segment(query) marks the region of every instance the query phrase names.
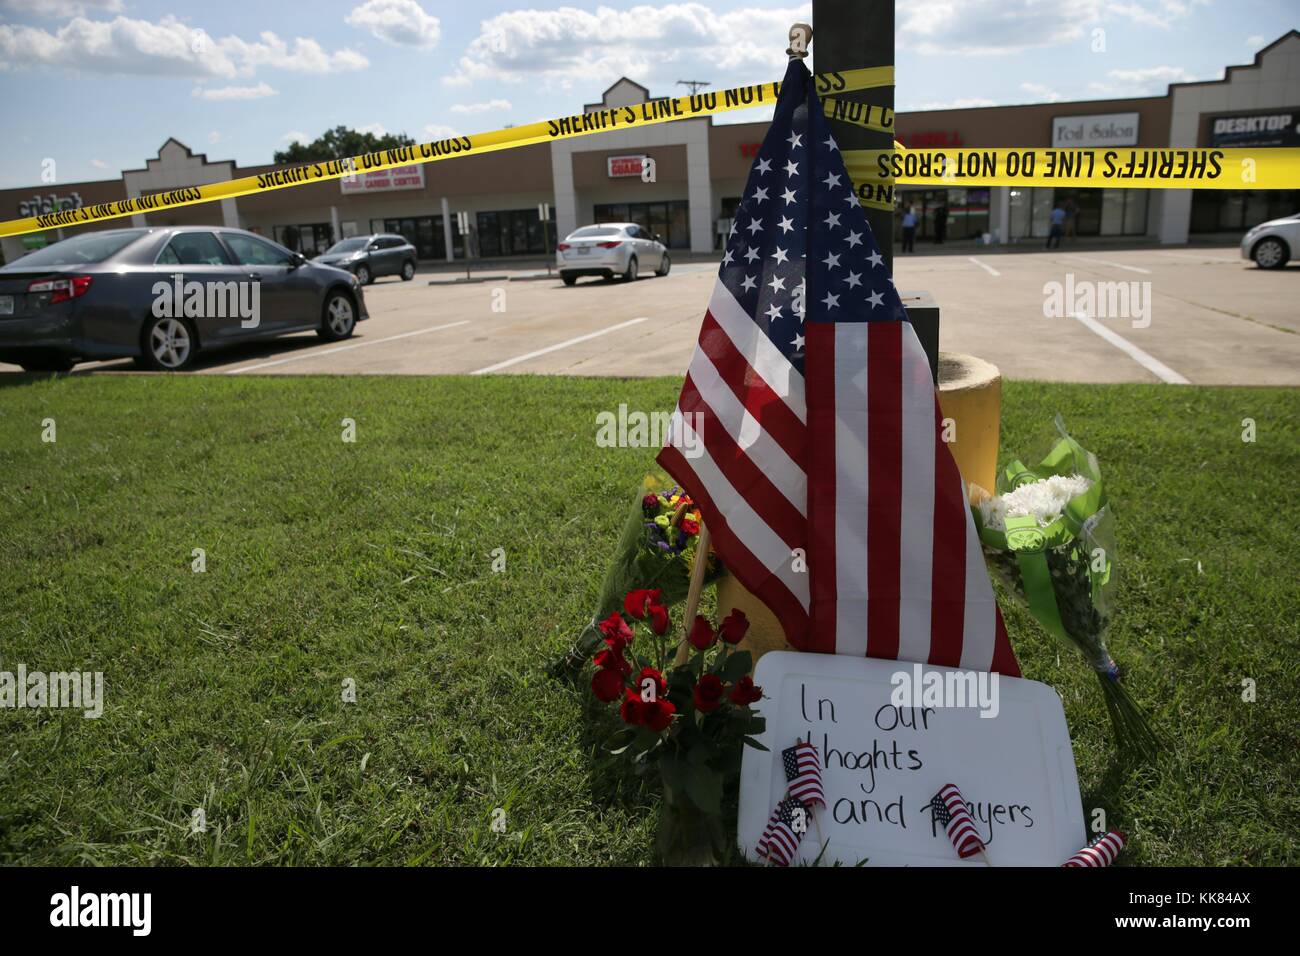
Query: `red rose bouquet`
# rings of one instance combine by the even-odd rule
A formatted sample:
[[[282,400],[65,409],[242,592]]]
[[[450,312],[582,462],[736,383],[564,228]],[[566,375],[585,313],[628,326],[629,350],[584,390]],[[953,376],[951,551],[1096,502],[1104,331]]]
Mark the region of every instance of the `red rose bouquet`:
[[[663,861],[670,864],[704,864],[720,862],[728,852],[721,809],[725,787],[738,777],[744,745],[765,749],[753,737],[764,729],[764,718],[750,708],[763,694],[751,679],[752,655],[735,649],[749,626],[742,611],[734,610],[717,627],[703,616],[697,616],[682,639],[671,637],[671,620],[660,589],[638,589],[626,593],[622,607],[597,624],[603,648],[593,657],[592,691],[601,702],[617,704],[622,727],[605,742],[609,751],[632,761],[639,775],[656,766],[662,779],[664,800],[657,847]],[[683,640],[691,650],[680,665],[672,663]]]

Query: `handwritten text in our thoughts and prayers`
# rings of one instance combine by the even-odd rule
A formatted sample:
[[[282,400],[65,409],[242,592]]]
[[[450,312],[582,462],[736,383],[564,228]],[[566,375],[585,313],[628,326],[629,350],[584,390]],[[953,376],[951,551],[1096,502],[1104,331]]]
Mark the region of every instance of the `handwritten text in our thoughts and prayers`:
[[[932,812],[930,800],[941,783],[931,786],[933,773],[926,773],[929,744],[942,734],[943,708],[928,706],[898,706],[886,700],[867,708],[865,725],[861,709],[839,703],[823,683],[812,689],[804,681],[799,684],[803,736],[817,745],[823,764],[823,779],[830,815],[836,824],[921,830],[945,841],[944,829]],[[1009,829],[1032,829],[1035,825],[1035,809],[1029,802],[1013,799],[989,799],[988,793],[966,790],[967,805],[986,845],[995,845],[999,833]],[[853,720],[839,716],[858,712]]]

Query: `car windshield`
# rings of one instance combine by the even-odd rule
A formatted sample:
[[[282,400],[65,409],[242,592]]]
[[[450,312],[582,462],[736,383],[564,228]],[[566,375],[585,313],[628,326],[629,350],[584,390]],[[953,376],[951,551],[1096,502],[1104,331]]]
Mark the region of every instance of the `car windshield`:
[[[96,263],[103,261],[143,236],[143,232],[133,230],[92,233],[75,236],[30,253],[17,260],[24,267],[38,266],[42,267]]]
[[[620,229],[606,226],[590,226],[579,229],[571,234],[569,238],[585,238],[612,237],[620,235]]]
[[[365,248],[368,241],[365,237],[360,238],[349,238],[336,243],[327,250],[326,254],[333,254],[357,251]]]

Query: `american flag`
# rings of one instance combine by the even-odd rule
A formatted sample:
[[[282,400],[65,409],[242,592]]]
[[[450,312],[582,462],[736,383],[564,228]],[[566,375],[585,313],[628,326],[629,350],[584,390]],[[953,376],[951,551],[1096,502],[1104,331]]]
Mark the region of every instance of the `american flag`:
[[[788,785],[787,794],[810,805],[817,804],[825,808],[826,804],[822,784],[819,754],[816,747],[811,742],[801,741],[782,752],[782,763]]]
[[[904,311],[828,126],[806,66],[793,59],[782,85],[773,121],[751,170],[665,446],[657,460],[699,503],[719,556],[738,580],[773,610],[792,645],[801,650],[909,660],[1020,675],[988,578],[961,478],[945,443],[929,363]]]
[[[1066,868],[1103,868],[1112,864],[1126,844],[1126,836],[1121,831],[1109,831],[1086,847],[1076,853],[1062,866]]]
[[[959,790],[954,784],[949,783],[942,788],[930,803],[934,820],[943,826],[959,857],[965,859],[983,850],[985,846]]]
[[[768,859],[778,866],[785,867],[792,860],[807,829],[811,813],[810,808],[795,797],[787,796],[775,808],[757,848],[757,854]]]

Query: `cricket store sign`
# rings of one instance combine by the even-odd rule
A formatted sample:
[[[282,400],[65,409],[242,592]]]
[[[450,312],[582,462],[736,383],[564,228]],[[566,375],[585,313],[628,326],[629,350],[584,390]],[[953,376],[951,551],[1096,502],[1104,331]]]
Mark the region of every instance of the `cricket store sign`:
[[[994,866],[1060,866],[1086,843],[1084,820],[1071,744],[1059,695],[1046,684],[988,673],[842,655],[772,652],[761,657],[753,679],[765,692],[758,709],[766,718],[766,729],[758,738],[768,751],[746,748],[742,761],[738,846],[752,860],[770,814],[786,790],[781,754],[799,740],[810,741],[818,750],[826,806],[815,808],[793,862],[812,862],[827,844],[822,864],[919,865],[985,865],[978,857],[960,860],[931,802],[945,784],[956,783]]]
[[[1080,116],[1059,117],[1053,118],[1052,143],[1053,148],[1084,147],[1133,146],[1138,143],[1139,113],[1128,113]]]
[[[425,185],[425,168],[421,163],[387,169],[374,170],[344,177],[340,181],[342,194],[368,193],[423,189]]]
[[[60,212],[82,208],[84,202],[78,192],[74,192],[65,197],[53,193],[45,195],[33,195],[31,199],[19,202],[17,208],[19,217],[29,217],[54,214]]]

